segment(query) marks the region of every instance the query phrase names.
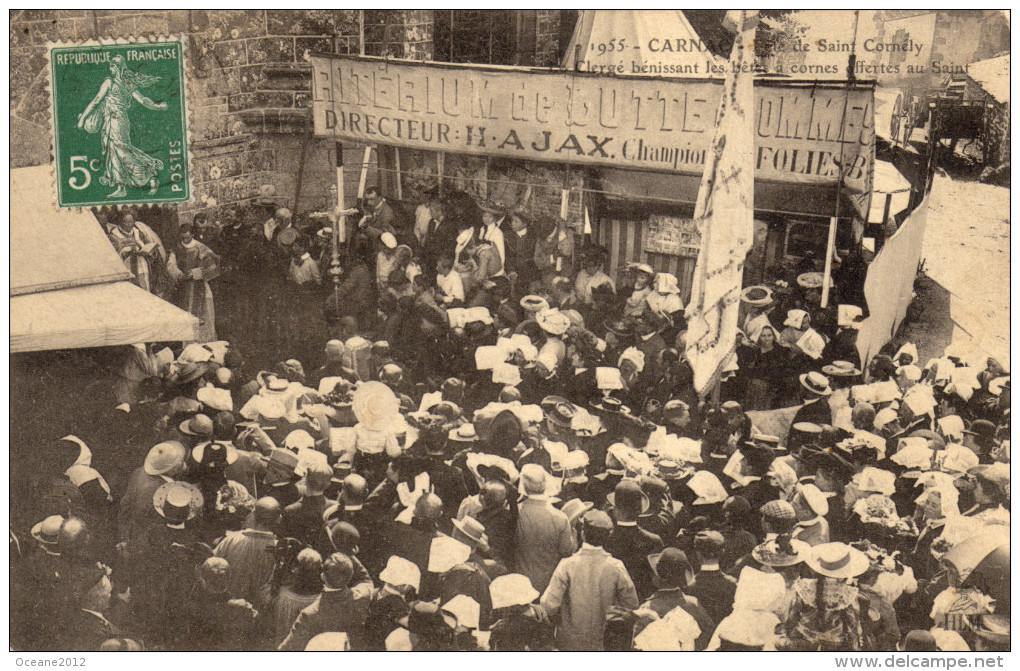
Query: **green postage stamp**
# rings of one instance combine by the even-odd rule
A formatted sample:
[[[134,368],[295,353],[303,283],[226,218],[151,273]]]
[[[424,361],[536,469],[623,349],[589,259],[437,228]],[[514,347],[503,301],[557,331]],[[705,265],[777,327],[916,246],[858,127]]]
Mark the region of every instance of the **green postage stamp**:
[[[122,43],[93,43],[73,46],[50,45],[50,58],[55,176],[58,206],[71,207],[187,202],[191,197],[184,53],[184,45],[180,40]]]

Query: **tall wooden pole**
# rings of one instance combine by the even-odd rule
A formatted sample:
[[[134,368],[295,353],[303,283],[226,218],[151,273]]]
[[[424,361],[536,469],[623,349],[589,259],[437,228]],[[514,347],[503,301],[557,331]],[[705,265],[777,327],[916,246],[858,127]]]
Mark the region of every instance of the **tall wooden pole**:
[[[341,271],[339,257],[339,245],[344,242],[346,237],[346,216],[342,214],[344,210],[344,186],[343,153],[342,143],[337,142],[335,163],[336,169],[336,209],[333,216],[331,262],[329,271],[334,287],[334,299],[338,301],[338,295]]]
[[[840,212],[840,205],[843,182],[845,175],[843,168],[845,143],[842,142],[844,133],[850,88],[855,85],[856,75],[856,44],[859,16],[859,10],[855,12],[853,35],[853,39],[847,65],[847,80],[839,134],[841,142],[840,147],[840,170],[838,178],[834,212],[829,223],[820,307],[823,309],[827,308],[831,279],[831,267],[835,241],[836,229]]]
[[[828,305],[828,301],[831,284],[831,277],[832,259],[834,252],[835,239],[838,220],[838,216],[830,217],[828,232],[822,290],[820,306],[824,310]]]

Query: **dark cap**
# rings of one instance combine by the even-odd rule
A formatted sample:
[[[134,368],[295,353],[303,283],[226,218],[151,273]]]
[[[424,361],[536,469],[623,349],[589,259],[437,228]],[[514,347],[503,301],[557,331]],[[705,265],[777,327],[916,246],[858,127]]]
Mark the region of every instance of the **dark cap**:
[[[453,630],[457,625],[456,618],[442,611],[438,605],[430,602],[418,601],[412,604],[411,609],[408,615],[398,620],[398,624],[406,628],[409,632],[427,637],[442,633],[445,630]]]
[[[617,508],[637,513],[646,511],[650,505],[647,497],[642,490],[640,483],[637,480],[625,478],[617,484],[612,495],[611,505]]]
[[[612,520],[606,513],[600,510],[593,509],[586,512],[582,517],[583,524],[587,527],[608,530],[610,531],[614,528]]]
[[[736,516],[740,516],[748,514],[750,512],[751,508],[749,501],[743,496],[730,496],[723,502],[723,511]]]
[[[720,532],[712,530],[705,530],[697,533],[694,540],[695,549],[700,552],[706,551],[710,554],[714,555],[722,549],[725,544],[725,539]]]
[[[933,652],[938,651],[936,640],[932,633],[926,630],[912,630],[905,635],[900,648],[901,651],[916,651]]]
[[[963,432],[988,440],[994,439],[996,428],[992,422],[983,419],[979,419],[972,422],[970,426]]]

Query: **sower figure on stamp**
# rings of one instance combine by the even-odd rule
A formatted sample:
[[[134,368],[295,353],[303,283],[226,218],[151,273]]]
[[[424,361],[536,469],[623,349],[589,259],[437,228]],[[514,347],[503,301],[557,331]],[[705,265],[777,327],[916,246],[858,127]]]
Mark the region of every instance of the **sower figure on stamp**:
[[[128,112],[134,100],[150,110],[164,111],[168,109],[167,103],[156,103],[139,92],[139,88],[156,83],[160,79],[133,71],[128,68],[122,55],[112,57],[110,66],[111,77],[104,80],[99,91],[79,117],[76,125],[90,133],[100,132],[105,170],[99,181],[103,184],[117,187],[108,197],[122,197],[126,195],[126,185],[140,188],[148,185],[151,193],[155,193],[159,184],[156,178],[158,171],[163,169],[163,162],[149,155],[131,144],[131,128]]]

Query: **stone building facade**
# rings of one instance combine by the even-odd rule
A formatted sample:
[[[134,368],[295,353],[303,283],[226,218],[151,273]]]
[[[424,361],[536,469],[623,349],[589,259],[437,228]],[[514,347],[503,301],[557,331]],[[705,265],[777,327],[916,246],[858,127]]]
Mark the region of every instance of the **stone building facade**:
[[[998,55],[1010,48],[1010,22],[1002,10],[882,10],[874,13],[873,19],[876,44],[901,43],[911,40],[920,47],[920,52],[913,58],[900,51],[861,51],[861,58],[874,65],[900,66],[898,74],[877,76],[880,83],[902,89],[912,94],[923,96],[938,88],[948,76],[964,77],[968,65]],[[923,66],[923,71],[908,74],[906,65]]]
[[[301,213],[323,209],[331,205],[335,143],[312,137],[309,107],[310,68],[305,59],[310,53],[359,54],[419,60],[433,59],[434,10],[308,10],[143,10],[24,10],[11,12],[10,35],[11,77],[11,168],[51,163],[47,54],[47,42],[98,39],[137,39],[148,36],[182,35],[186,42],[194,200],[178,210],[186,220],[203,211],[215,216],[221,208],[247,203],[257,198],[263,185],[273,185],[279,199]],[[532,10],[536,35],[528,60],[537,65],[556,65],[559,57],[559,11]],[[363,148],[344,143],[345,164],[361,164]],[[358,180],[347,180],[348,201],[354,196]]]

